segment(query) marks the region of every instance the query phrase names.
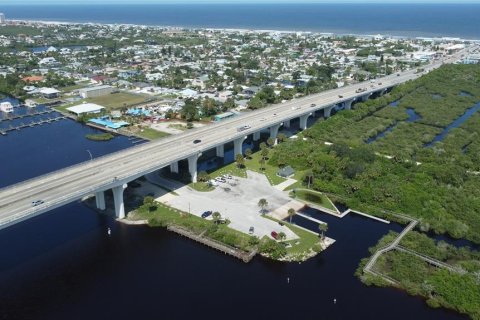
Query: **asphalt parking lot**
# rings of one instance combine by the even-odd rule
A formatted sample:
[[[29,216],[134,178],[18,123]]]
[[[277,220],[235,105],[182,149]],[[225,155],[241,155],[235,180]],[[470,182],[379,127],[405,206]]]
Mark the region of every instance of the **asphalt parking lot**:
[[[267,211],[272,211],[287,204],[291,201],[287,194],[271,186],[265,176],[256,172],[247,171],[248,178],[231,177],[233,179],[225,179],[226,182],[219,182],[215,190],[208,192],[199,192],[194,190],[187,186],[184,186],[175,190],[176,195],[166,194],[157,198],[157,200],[170,206],[189,213],[199,216],[206,211],[217,211],[225,218],[229,219],[231,222],[229,226],[244,233],[248,233],[251,226],[254,226],[254,234],[260,238],[266,235],[271,237],[271,231],[284,232],[289,240],[297,238],[295,234],[286,227],[276,222],[263,217],[260,209],[257,204],[261,198],[265,198],[268,202]]]

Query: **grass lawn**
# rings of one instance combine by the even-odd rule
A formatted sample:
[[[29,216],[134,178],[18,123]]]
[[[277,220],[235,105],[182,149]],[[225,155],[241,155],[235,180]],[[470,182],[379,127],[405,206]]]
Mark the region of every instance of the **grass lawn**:
[[[302,256],[303,257],[310,253],[310,249],[312,249],[318,244],[320,239],[318,235],[311,232],[305,230],[286,221],[282,221],[287,227],[299,237],[299,239],[287,241],[284,242],[291,244],[291,248],[286,248],[287,252],[287,255],[296,260],[302,260]],[[273,218],[268,216],[263,216],[266,218],[278,222],[279,220]]]
[[[327,196],[317,191],[302,189],[298,190],[298,189],[294,191],[296,192],[295,193],[291,192],[290,196],[309,202],[316,204],[331,210],[335,211],[337,210],[331,202]]]
[[[213,191],[215,188],[211,186],[210,186],[205,182],[198,182],[194,183],[190,183],[189,186],[190,187],[195,190],[201,192],[206,192]]]
[[[101,96],[93,98],[89,98],[85,99],[85,101],[103,106],[109,110],[120,109],[125,105],[128,107],[132,105],[144,102],[149,96],[124,92],[117,92],[119,93],[114,93]]]
[[[259,161],[261,159],[261,155],[260,151],[252,154],[251,159],[245,159],[245,165],[247,169],[256,172],[265,174],[267,178],[271,185],[277,185],[287,180],[281,177],[276,174],[279,169],[280,168],[272,166],[267,163],[265,163],[262,171]]]
[[[163,138],[170,135],[169,133],[164,132],[160,131],[150,128],[144,128],[140,131],[136,131],[135,134],[136,135],[149,140],[154,140],[158,139]]]
[[[236,164],[235,162],[227,165],[217,170],[210,173],[210,177],[213,178],[221,176],[225,174],[231,174],[229,175],[245,178],[247,178],[247,176],[245,168],[239,169]]]

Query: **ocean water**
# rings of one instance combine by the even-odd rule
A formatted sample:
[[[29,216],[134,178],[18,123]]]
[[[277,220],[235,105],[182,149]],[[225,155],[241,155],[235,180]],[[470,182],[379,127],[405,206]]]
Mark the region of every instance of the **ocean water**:
[[[168,5],[42,5],[0,5],[0,11],[4,12],[8,19],[21,19],[75,22],[117,23],[208,28],[236,28],[325,32],[341,34],[383,34],[395,36],[415,37],[420,36],[429,37],[440,36],[459,37],[467,39],[480,39],[480,4],[192,4]]]

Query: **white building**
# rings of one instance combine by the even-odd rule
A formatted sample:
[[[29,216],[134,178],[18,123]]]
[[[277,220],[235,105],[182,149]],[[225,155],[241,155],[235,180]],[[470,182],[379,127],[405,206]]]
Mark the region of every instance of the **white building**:
[[[4,102],[0,103],[0,111],[7,113],[9,113],[13,112],[13,107],[11,103],[7,101],[8,102]]]
[[[6,23],[5,16],[3,13],[0,13],[0,24],[4,24]]]
[[[104,107],[96,104],[90,103],[84,103],[79,105],[66,108],[66,110],[75,114],[78,116],[82,114],[89,113],[99,113],[104,109],[106,109]]]
[[[85,98],[89,98],[101,96],[106,95],[112,93],[113,89],[113,87],[108,85],[102,85],[104,86],[99,86],[81,89],[79,91],[80,96],[85,99]]]

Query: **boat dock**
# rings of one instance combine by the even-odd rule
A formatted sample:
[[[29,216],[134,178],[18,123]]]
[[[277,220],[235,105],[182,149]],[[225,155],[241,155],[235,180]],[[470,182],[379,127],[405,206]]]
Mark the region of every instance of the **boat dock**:
[[[26,123],[23,122],[18,125],[15,126],[11,125],[9,127],[5,128],[0,128],[0,135],[6,135],[11,131],[18,131],[25,128],[33,127],[45,124],[50,124],[50,123],[62,120],[67,118],[64,116],[57,116],[59,117],[55,117],[36,121],[33,121]]]
[[[205,232],[203,232],[199,235],[195,234],[190,231],[183,228],[177,226],[169,225],[166,230],[172,231],[178,234],[186,237],[196,241],[209,247],[215,249],[224,253],[240,259],[246,263],[250,262],[257,252],[256,250],[250,252],[246,252],[239,249],[228,246],[224,244],[213,239],[207,238],[203,236]]]
[[[13,115],[6,118],[1,118],[0,121],[1,122],[24,118],[29,117],[40,115],[48,114],[56,111],[52,109],[47,109],[47,110],[24,114]]]

